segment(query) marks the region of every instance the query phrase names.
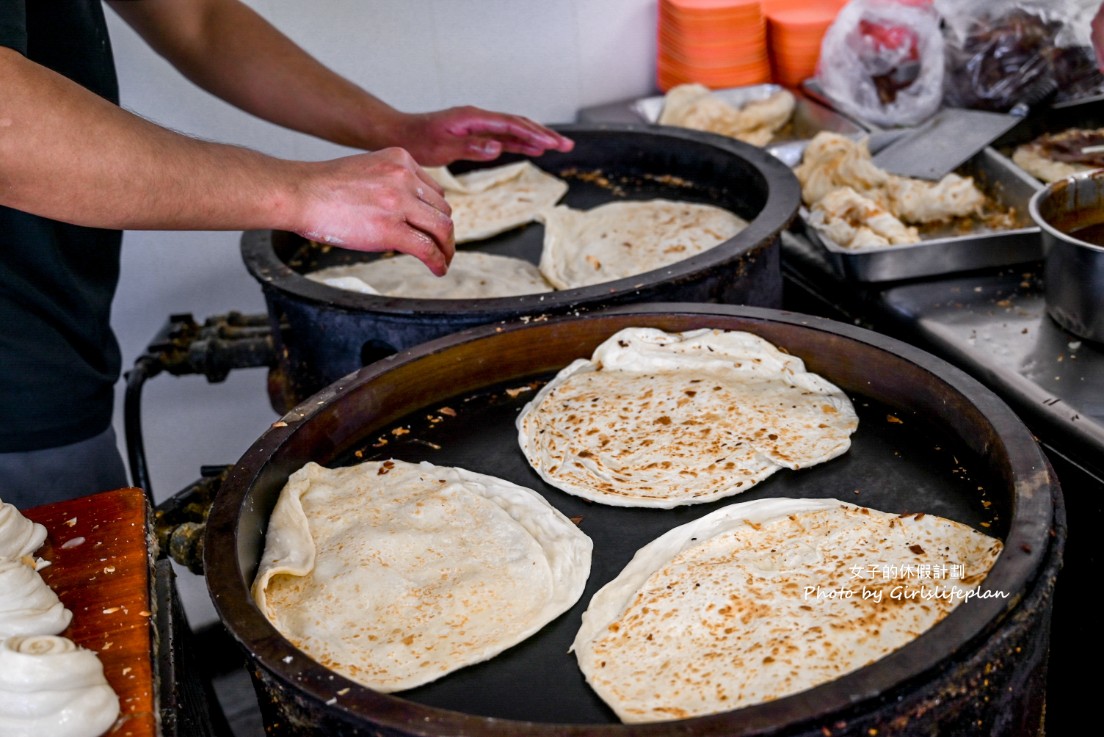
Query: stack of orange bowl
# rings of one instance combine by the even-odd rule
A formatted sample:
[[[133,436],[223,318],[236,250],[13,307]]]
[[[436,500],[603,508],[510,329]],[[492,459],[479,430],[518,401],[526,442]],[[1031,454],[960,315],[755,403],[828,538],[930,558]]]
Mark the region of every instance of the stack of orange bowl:
[[[714,89],[770,82],[770,63],[767,48],[766,25],[758,0],[658,0],[657,82],[660,89],[665,91],[679,84],[698,83]]]
[[[762,0],[767,26],[768,43],[773,81],[786,87],[796,87],[815,73],[823,36],[847,0]]]

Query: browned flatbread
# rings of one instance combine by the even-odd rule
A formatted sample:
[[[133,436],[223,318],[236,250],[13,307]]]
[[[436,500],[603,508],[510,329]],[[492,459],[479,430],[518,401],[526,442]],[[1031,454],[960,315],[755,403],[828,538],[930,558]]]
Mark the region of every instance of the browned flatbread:
[[[733,237],[747,226],[747,222],[733,213],[717,206],[661,199],[643,201],[615,201],[587,210],[577,210],[563,205],[543,211],[539,217],[545,226],[545,236],[539,267],[545,278],[558,289],[577,288],[637,275],[690,258]]]
[[[1092,129],[1071,128],[1052,134],[1045,134],[1015,148],[1012,158],[1014,163],[1033,176],[1047,183],[1059,180],[1078,173],[1104,167],[1104,128]]]
[[[549,483],[571,494],[608,505],[665,508],[709,502],[745,491],[782,468],[807,468],[845,453],[859,421],[845,392],[823,378],[805,370],[803,362],[749,332],[703,329],[674,334],[651,328],[625,328],[604,341],[588,359],[579,359],[564,369],[535,396],[518,417],[519,444],[531,466]]]
[[[998,596],[1002,593],[977,590],[1001,551],[1003,543],[960,523],[930,515],[895,515],[830,499],[772,499],[732,504],[667,533],[641,549],[618,576],[593,596],[572,647],[587,681],[624,722],[657,722],[723,712],[786,696],[835,679],[883,657],[924,633],[970,596]]]

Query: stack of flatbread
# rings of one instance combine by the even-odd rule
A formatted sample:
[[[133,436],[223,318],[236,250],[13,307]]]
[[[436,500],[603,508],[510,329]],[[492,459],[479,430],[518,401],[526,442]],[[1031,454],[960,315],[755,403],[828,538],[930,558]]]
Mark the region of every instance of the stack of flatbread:
[[[1001,551],[1002,543],[959,523],[928,515],[894,515],[833,500],[765,499],[728,506],[669,532],[639,550],[622,572],[593,596],[572,647],[589,684],[624,722],[657,722],[723,712],[782,697],[831,681],[889,654],[925,632],[976,591]]]
[[[597,347],[590,358],[576,360],[556,375],[523,409],[517,420],[520,447],[531,466],[547,483],[575,495],[609,505],[669,508],[680,505],[706,502],[743,492],[782,468],[800,469],[844,454],[859,421],[845,392],[819,376],[806,371],[803,362],[751,333],[706,329],[671,334],[654,328],[629,328],[619,331]]]
[[[683,84],[671,88],[664,97],[664,105],[657,122],[662,125],[669,125],[722,134],[758,146],[765,146],[781,128],[791,119],[795,106],[793,94],[781,88],[763,99],[754,100],[740,106],[730,104],[719,97],[710,88],[700,84]]]
[[[264,552],[252,592],[261,611],[285,637],[319,663],[377,691],[392,692],[427,683],[464,666],[483,661],[524,640],[572,606],[581,595],[590,570],[591,540],[537,493],[501,479],[460,469],[391,460],[329,470],[311,462],[290,476],[269,522]]]
[[[801,162],[794,170],[802,188],[802,199],[810,209],[808,223],[843,248],[882,247],[918,243],[921,239],[916,225],[946,221],[955,218],[981,214],[988,200],[971,178],[952,173],[935,183],[890,174],[874,164],[865,138],[857,141],[835,133],[820,132],[808,143]]]

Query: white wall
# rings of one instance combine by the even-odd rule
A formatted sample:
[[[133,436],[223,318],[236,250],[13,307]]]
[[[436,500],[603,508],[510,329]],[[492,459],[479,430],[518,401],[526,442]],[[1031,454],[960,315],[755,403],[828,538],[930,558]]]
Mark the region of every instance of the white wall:
[[[465,104],[523,114],[544,123],[571,122],[582,107],[654,93],[656,0],[329,0],[320,4],[295,0],[245,0],[250,5],[323,62],[404,111],[424,111]],[[124,238],[122,277],[113,319],[128,369],[172,313],[192,313],[198,321],[233,310],[262,314],[264,305],[259,285],[246,273],[239,252],[240,232],[130,232]],[[201,465],[234,463],[275,418],[265,391],[264,369],[233,371],[226,383],[210,384],[202,377],[157,376],[146,385],[143,397],[143,435],[155,499],[164,500],[198,478]],[[263,123],[209,96],[179,76],[109,10],[109,22],[119,73],[123,107],[183,133],[247,146],[286,158],[320,159],[344,153],[338,147]],[[180,583],[193,625],[215,618],[201,581],[182,574]],[[124,454],[122,414],[123,383],[117,390],[116,428]]]

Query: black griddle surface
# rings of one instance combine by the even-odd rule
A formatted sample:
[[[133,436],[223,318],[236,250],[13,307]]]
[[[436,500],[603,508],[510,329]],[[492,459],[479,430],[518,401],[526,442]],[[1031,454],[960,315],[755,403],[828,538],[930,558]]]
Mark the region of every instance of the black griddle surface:
[[[833,498],[893,513],[925,512],[957,520],[989,534],[1003,536],[1010,515],[1007,497],[980,458],[934,431],[918,418],[907,416],[867,397],[851,395],[861,422],[846,455],[801,471],[781,470],[745,493],[715,502],[664,510],[604,506],[565,493],[545,483],[529,466],[518,445],[515,418],[549,376],[541,376],[528,383],[515,381],[425,407],[366,439],[365,443],[331,465],[350,465],[361,461],[393,459],[458,467],[502,478],[540,492],[555,508],[576,522],[594,541],[592,572],[580,602],[532,637],[488,661],[450,673],[433,683],[394,695],[414,702],[478,716],[548,723],[620,723],[614,714],[589,688],[569,649],[591,596],[623,569],[637,550],[666,531],[732,503],[770,497]]]

